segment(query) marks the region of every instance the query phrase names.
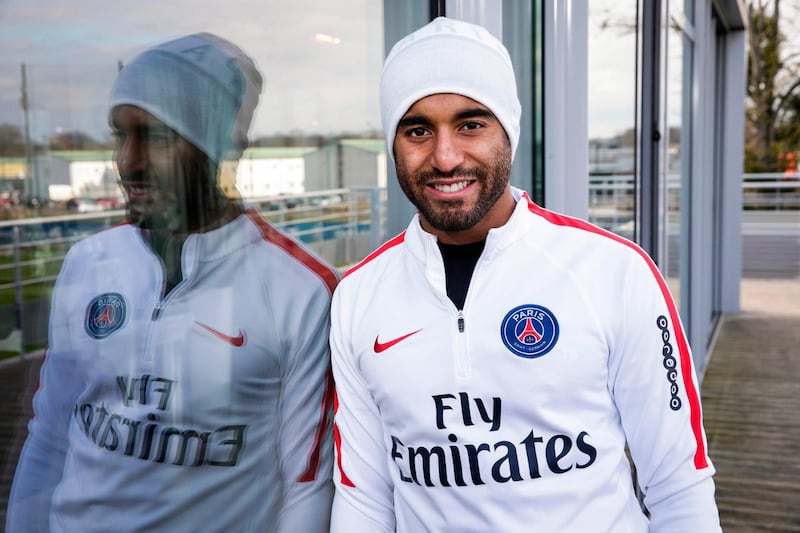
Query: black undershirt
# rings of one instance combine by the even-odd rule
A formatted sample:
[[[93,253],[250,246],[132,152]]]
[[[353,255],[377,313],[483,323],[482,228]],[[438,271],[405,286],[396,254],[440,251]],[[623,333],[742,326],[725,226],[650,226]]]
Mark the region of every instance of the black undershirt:
[[[445,273],[447,295],[459,310],[463,309],[467,292],[475,266],[485,246],[485,239],[474,243],[459,245],[446,244],[437,242],[443,258]]]

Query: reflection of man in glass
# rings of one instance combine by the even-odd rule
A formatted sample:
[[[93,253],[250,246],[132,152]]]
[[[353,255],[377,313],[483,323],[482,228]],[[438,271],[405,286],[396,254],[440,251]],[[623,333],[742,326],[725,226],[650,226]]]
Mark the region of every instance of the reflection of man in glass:
[[[48,348],[34,405],[36,414],[17,469],[8,512],[8,531],[327,531],[332,491],[331,390],[327,336],[330,293],[337,280],[334,272],[237,200],[226,198],[216,183],[222,160],[239,158],[261,88],[261,77],[252,61],[234,45],[211,35],[198,33],[147,50],[121,71],[111,95],[110,122],[117,140],[116,160],[128,203],[128,223],[90,237],[71,248],[54,289]]]

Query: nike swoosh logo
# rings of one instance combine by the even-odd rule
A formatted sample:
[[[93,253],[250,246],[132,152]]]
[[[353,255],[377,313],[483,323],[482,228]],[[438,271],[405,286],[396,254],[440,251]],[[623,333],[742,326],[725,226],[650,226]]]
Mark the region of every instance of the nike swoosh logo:
[[[404,335],[388,341],[384,343],[379,342],[379,336],[376,336],[374,344],[374,351],[376,354],[384,351],[404,340],[423,330],[420,329]]]
[[[243,331],[239,328],[238,335],[239,336],[233,337],[225,334],[209,326],[202,323],[196,321],[197,324],[205,329],[220,339],[236,347],[242,347],[245,343],[245,336]]]

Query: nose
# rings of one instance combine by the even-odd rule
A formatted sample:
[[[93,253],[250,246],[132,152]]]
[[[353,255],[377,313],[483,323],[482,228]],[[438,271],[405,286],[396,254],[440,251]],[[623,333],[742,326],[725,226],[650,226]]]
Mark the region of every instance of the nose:
[[[116,151],[116,160],[119,173],[123,178],[127,175],[135,174],[144,170],[147,164],[147,150],[137,135],[126,135],[119,140]]]
[[[435,142],[431,156],[431,165],[436,169],[443,173],[450,172],[461,165],[464,160],[464,154],[454,134],[448,131],[441,131],[436,133]]]

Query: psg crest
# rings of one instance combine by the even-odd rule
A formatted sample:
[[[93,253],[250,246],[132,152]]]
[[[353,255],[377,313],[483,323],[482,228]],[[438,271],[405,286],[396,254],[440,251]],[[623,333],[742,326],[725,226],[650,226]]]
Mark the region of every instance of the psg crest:
[[[549,352],[556,344],[559,334],[559,325],[553,313],[543,306],[529,304],[516,307],[507,313],[502,322],[500,333],[505,346],[515,355],[526,358],[538,358]]]
[[[85,330],[90,336],[96,339],[102,339],[107,337],[122,327],[124,324],[126,316],[126,306],[124,298],[119,293],[106,293],[92,299],[87,308],[85,318]]]

